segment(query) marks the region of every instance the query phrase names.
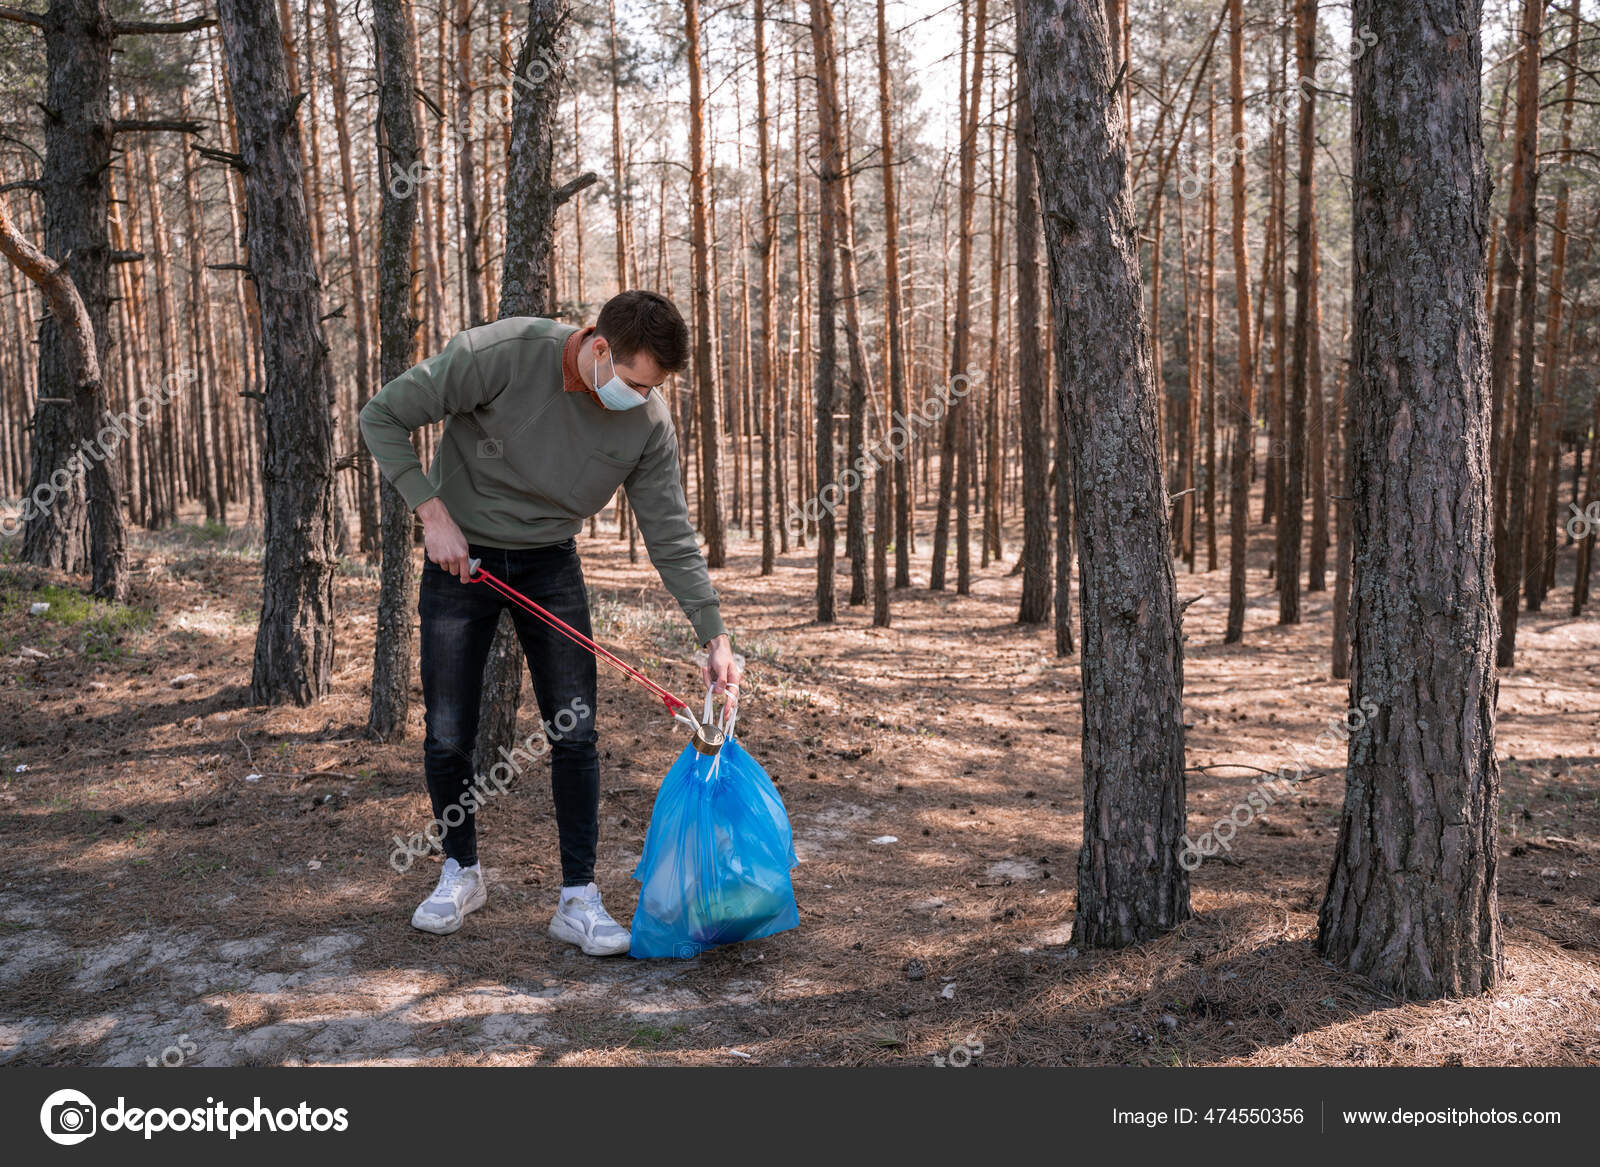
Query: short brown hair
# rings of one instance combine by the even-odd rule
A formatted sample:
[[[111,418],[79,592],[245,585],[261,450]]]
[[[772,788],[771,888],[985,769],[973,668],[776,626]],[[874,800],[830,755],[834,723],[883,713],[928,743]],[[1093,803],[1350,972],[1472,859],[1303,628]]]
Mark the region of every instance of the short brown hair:
[[[687,327],[679,311],[671,301],[655,292],[643,290],[627,290],[612,297],[602,306],[596,325],[596,333],[605,338],[619,359],[626,361],[642,351],[648,352],[665,373],[675,373],[687,368],[689,356],[689,336]]]

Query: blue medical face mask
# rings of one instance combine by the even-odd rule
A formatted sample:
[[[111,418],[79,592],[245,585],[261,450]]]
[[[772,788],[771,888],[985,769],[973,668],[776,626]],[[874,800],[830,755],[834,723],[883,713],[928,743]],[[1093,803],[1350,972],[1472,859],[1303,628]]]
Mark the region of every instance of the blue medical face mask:
[[[596,383],[595,392],[607,409],[614,411],[625,411],[644,404],[647,398],[629,386],[616,374],[614,361],[608,349],[608,354],[613,372],[611,377],[603,383],[599,382],[598,373],[598,364],[596,364]]]

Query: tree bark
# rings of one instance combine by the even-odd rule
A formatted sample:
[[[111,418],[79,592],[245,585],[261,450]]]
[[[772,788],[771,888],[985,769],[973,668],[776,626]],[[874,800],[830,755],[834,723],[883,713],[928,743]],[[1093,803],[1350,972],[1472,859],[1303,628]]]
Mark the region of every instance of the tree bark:
[[[349,125],[349,106],[339,14],[336,0],[323,0],[330,82],[340,169],[341,192],[351,278],[351,325],[355,340],[357,385],[354,404],[356,414],[379,386],[374,385],[370,345],[371,330],[363,224],[354,171],[354,155]],[[359,435],[359,426],[353,416],[351,430],[356,452],[354,487],[360,520],[361,546],[366,550],[372,550],[379,540],[380,506],[375,486],[380,477]]]
[[[839,219],[842,200],[835,197],[832,189],[843,181],[839,116],[832,60],[833,44],[831,0],[810,0],[809,11],[817,91],[819,212],[816,288],[818,312],[814,390],[815,477],[818,520],[817,567],[817,622],[828,623],[835,619],[834,569],[837,535],[835,510],[841,488],[834,482],[833,421],[837,351],[835,268],[842,225]]]
[[[1207,572],[1216,571],[1218,564],[1217,517],[1216,502],[1219,467],[1217,437],[1217,286],[1216,273],[1218,202],[1217,181],[1208,181],[1206,185],[1205,236],[1205,282],[1203,302],[1205,381],[1204,427],[1206,435],[1205,509],[1207,556]],[[1208,157],[1215,157],[1215,131],[1216,111],[1215,84],[1208,86],[1207,145]]]
[[[760,218],[760,354],[761,511],[762,541],[760,575],[773,575],[778,533],[774,526],[774,454],[776,442],[776,355],[775,318],[773,298],[776,284],[777,220],[771,183],[773,165],[767,84],[767,65],[765,0],[755,0],[754,20],[755,38]]]
[[[1248,498],[1254,437],[1255,383],[1255,355],[1252,343],[1252,321],[1246,229],[1244,150],[1237,148],[1245,141],[1242,0],[1229,0],[1231,143],[1234,147],[1231,171],[1232,233],[1238,326],[1238,382],[1231,470],[1230,513],[1229,605],[1224,643],[1235,643],[1242,639],[1245,619]]]
[[[723,567],[726,558],[722,503],[720,497],[720,426],[712,354],[712,304],[707,213],[707,179],[705,153],[706,119],[701,58],[699,0],[684,0],[685,26],[690,91],[689,140],[691,223],[692,294],[694,306],[694,380],[698,397],[701,486],[699,504],[708,566]]]
[[[557,188],[553,175],[556,122],[567,57],[563,42],[570,17],[568,0],[532,0],[528,9],[528,28],[518,53],[512,112],[511,143],[507,160],[505,247],[499,302],[499,318],[549,314],[554,308],[550,275],[556,216],[564,201],[596,179],[588,172]],[[484,673],[480,720],[474,753],[476,759],[489,759],[513,745],[525,663],[509,614],[502,613]]]
[[[1335,679],[1346,679],[1350,676],[1349,629],[1349,612],[1351,585],[1353,520],[1351,506],[1352,484],[1351,421],[1346,403],[1346,376],[1340,375],[1336,381],[1334,424],[1338,428],[1340,453],[1335,457],[1340,487],[1340,494],[1336,510],[1337,543],[1334,592],[1332,610],[1332,649],[1331,676]],[[1352,359],[1354,351],[1352,338]]]
[[[1039,260],[1041,219],[1034,155],[1032,112],[1025,69],[1019,69],[1016,90],[1016,135],[1017,347],[1024,535],[1021,559],[1023,581],[1018,623],[1039,624],[1050,618],[1052,592],[1051,573],[1049,471],[1045,403],[1047,395],[1040,332]]]
[[[968,375],[971,316],[972,220],[976,194],[976,147],[987,24],[987,0],[977,0],[970,72],[963,71],[957,237],[958,264],[955,291],[955,311],[949,346],[949,379]],[[948,550],[952,479],[956,495],[958,594],[966,594],[966,576],[970,569],[970,547],[965,533],[969,522],[970,461],[967,455],[967,421],[970,411],[964,397],[953,399],[946,417],[941,449],[938,496],[929,589],[944,590]]]
[[[1312,524],[1307,565],[1307,590],[1314,593],[1326,590],[1326,563],[1329,538],[1327,405],[1324,394],[1321,352],[1322,338],[1322,320],[1320,296],[1320,245],[1318,221],[1314,205],[1311,226],[1311,270],[1309,294],[1308,378],[1309,434],[1307,460],[1312,500]]]
[[[1555,472],[1559,463],[1558,431],[1560,423],[1560,406],[1557,389],[1561,365],[1559,347],[1562,320],[1570,193],[1566,168],[1571,165],[1572,125],[1576,90],[1580,21],[1578,0],[1569,0],[1570,15],[1566,81],[1561,121],[1561,157],[1552,238],[1551,271],[1545,318],[1541,398],[1538,412],[1532,501],[1528,516],[1524,555],[1526,601],[1529,612],[1539,612],[1547,590],[1547,571],[1555,552],[1553,521]]]
[[[46,43],[45,154],[39,181],[44,207],[43,254],[62,265],[84,308],[99,369],[108,345],[109,269],[108,211],[112,137],[110,109],[112,31],[104,0],[53,0],[41,19]],[[108,421],[101,379],[83,382],[81,319],[59,319],[55,312],[65,306],[54,304],[39,326],[37,394],[32,424],[32,463],[26,495],[35,502],[27,509],[21,552],[23,561],[75,573],[89,571],[94,595],[121,600],[128,587],[118,459],[82,453],[100,448],[98,436]]]
[[[412,670],[412,610],[415,588],[412,511],[385,477],[379,487],[381,516],[381,574],[368,726],[369,733],[382,740],[396,740],[405,735]],[[379,295],[380,381],[386,384],[412,366],[419,321],[411,313],[413,278],[411,256],[418,208],[414,187],[401,198],[394,183],[385,182],[380,185]],[[418,158],[414,92],[416,85],[407,29],[407,0],[374,0],[373,23],[382,152],[380,175],[411,174]]]
[[[1511,561],[1507,540],[1509,469],[1512,423],[1505,413],[1510,399],[1510,372],[1516,341],[1512,333],[1516,322],[1519,273],[1534,280],[1534,273],[1521,273],[1525,237],[1535,228],[1534,182],[1537,165],[1539,62],[1542,16],[1546,0],[1522,0],[1517,77],[1517,100],[1511,180],[1504,229],[1504,242],[1498,246],[1500,268],[1493,300],[1493,328],[1490,361],[1492,404],[1491,434],[1495,500],[1495,581],[1499,594],[1520,589],[1520,579],[1514,587],[1506,570]]]
[[[877,41],[881,163],[885,228],[884,242],[887,366],[890,425],[902,424],[906,409],[905,326],[899,243],[900,229],[889,79],[888,40],[885,0],[877,0]],[[907,448],[895,457],[892,472],[893,515],[895,555],[894,588],[910,587],[910,542],[911,508],[907,467],[911,434],[906,433]]]
[[[1169,528],[1126,162],[1126,130],[1114,87],[1106,21],[1100,0],[1046,0],[1032,5],[1021,30],[1021,53],[1033,104],[1035,151],[1041,173],[1054,177],[1042,186],[1060,372],[1073,450],[1081,578],[1083,701],[1084,839],[1078,862],[1078,906],[1072,936],[1080,943],[1110,946],[1134,944],[1169,931],[1190,916],[1188,874],[1178,859],[1185,828],[1182,657]]]
[[[1335,858],[1319,920],[1319,949],[1324,958],[1409,999],[1473,994],[1493,988],[1503,971],[1496,886],[1498,774],[1494,748],[1496,692],[1486,348],[1483,262],[1489,186],[1480,136],[1481,0],[1420,0],[1408,5],[1356,0],[1352,24],[1372,29],[1377,40],[1353,65],[1355,355],[1351,383],[1354,545],[1353,658],[1347,788]]]
[[[1299,624],[1304,505],[1307,473],[1307,414],[1308,410],[1314,237],[1314,189],[1316,89],[1314,85],[1298,87],[1298,153],[1294,330],[1290,392],[1285,419],[1288,462],[1278,507],[1277,575],[1280,624]],[[1313,78],[1316,64],[1317,0],[1296,0],[1296,61],[1299,78]],[[1280,345],[1275,356],[1281,365],[1283,354]]]
[[[284,51],[276,6],[240,0],[219,0],[218,13],[237,125],[246,201],[245,239],[260,309],[265,379],[261,465],[265,499],[262,603],[251,684],[252,698],[258,705],[290,701],[305,705],[327,693],[331,685],[335,619],[333,579],[337,566],[333,505],[333,380],[321,323],[322,297],[311,249],[296,115],[300,99],[289,91]]]

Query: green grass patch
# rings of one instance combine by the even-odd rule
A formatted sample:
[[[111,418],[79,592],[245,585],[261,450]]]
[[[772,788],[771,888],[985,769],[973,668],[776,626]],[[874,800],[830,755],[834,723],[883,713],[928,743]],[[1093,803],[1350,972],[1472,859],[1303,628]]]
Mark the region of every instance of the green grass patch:
[[[92,658],[107,658],[125,655],[129,638],[147,629],[152,622],[152,613],[142,608],[100,600],[75,589],[49,584],[37,584],[19,571],[0,571],[0,617],[19,616],[28,621],[44,621],[64,631],[69,646]],[[31,605],[46,602],[49,610],[38,616],[28,615]]]

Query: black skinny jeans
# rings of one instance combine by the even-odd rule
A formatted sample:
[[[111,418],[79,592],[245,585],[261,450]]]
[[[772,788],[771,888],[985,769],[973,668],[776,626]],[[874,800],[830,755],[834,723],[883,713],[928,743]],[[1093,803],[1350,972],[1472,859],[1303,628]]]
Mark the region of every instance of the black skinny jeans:
[[[425,773],[435,818],[444,829],[441,845],[445,855],[468,867],[477,861],[475,814],[548,748],[564,886],[581,886],[593,880],[598,826],[599,777],[596,726],[596,660],[589,652],[483,583],[465,584],[430,561],[425,564],[419,591],[421,626],[421,673],[426,710]],[[545,739],[536,731],[496,758],[478,759],[475,776],[473,754],[479,720],[484,669],[502,609],[510,613],[531,672]],[[588,636],[591,630],[587,597],[575,539],[525,551],[470,545],[471,556],[483,559],[482,567]]]

